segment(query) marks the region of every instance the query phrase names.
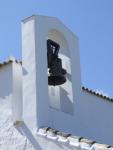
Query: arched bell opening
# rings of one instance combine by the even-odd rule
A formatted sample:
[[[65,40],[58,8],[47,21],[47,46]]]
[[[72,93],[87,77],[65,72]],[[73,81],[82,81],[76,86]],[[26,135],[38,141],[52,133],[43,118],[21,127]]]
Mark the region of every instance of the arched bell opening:
[[[72,92],[71,73],[71,67],[70,56],[70,52],[69,48],[68,43],[66,40],[66,39],[63,34],[58,31],[54,29],[53,29],[48,32],[47,43],[47,52],[48,76],[48,87],[50,103],[50,107],[55,109],[60,110],[66,113],[73,114],[73,96]]]

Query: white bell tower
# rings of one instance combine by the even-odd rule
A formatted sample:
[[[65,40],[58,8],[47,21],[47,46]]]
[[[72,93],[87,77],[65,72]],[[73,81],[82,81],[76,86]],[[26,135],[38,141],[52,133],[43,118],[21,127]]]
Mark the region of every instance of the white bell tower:
[[[31,128],[38,128],[42,126],[50,127],[58,129],[63,131],[72,133],[75,132],[77,109],[76,104],[79,98],[81,87],[79,52],[78,38],[59,20],[57,19],[58,18],[34,15],[22,21],[22,51],[23,71],[24,75],[23,80],[23,117],[25,121],[29,126]],[[66,71],[65,77],[67,81],[63,84],[59,85],[48,85],[48,79],[49,73],[48,75],[47,44],[48,39],[52,40],[60,46],[59,50],[58,55],[62,62],[62,66]]]

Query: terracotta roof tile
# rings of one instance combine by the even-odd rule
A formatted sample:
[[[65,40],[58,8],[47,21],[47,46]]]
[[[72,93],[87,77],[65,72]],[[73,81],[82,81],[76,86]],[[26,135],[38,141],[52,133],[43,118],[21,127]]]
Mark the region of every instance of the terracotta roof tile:
[[[15,62],[21,64],[22,64],[22,61],[17,60],[13,58],[14,59],[9,58],[9,59],[1,63],[0,64],[0,68],[5,66],[13,62]]]
[[[94,149],[98,150],[96,149],[101,150],[112,150],[113,148],[111,146],[104,144],[96,143],[98,142],[94,141],[81,137],[77,136],[72,136],[74,135],[64,133],[60,131],[58,131],[49,127],[50,128],[46,127],[42,128],[44,127],[40,128],[39,127],[37,134],[43,136],[45,136],[50,139],[57,140],[59,142],[65,142],[71,145],[72,146],[76,147],[80,147],[82,149]],[[53,131],[53,135],[52,133]]]
[[[83,86],[82,89],[82,90],[94,95],[104,99],[107,100],[111,101],[112,102],[113,102],[113,98],[111,98],[102,94],[99,93],[93,90],[87,88]]]

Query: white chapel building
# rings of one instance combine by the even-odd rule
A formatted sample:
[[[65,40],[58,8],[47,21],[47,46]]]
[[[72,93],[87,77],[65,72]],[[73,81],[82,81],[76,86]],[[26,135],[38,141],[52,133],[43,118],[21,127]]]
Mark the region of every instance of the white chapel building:
[[[79,48],[79,38],[71,32],[60,20],[54,17],[50,17],[37,15],[30,16],[22,21],[22,61],[18,61],[13,57],[11,57],[4,62],[0,64],[0,130],[0,150],[113,150],[113,111],[113,98],[108,97],[82,86],[81,83],[81,78]]]

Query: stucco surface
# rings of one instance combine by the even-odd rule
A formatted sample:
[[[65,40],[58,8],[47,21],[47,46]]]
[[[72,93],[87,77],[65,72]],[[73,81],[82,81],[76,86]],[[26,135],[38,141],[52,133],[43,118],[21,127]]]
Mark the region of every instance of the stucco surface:
[[[23,78],[23,89],[24,117],[25,121],[32,130],[32,128],[36,129],[45,126],[53,128],[65,132],[75,135],[83,136],[106,144],[113,145],[113,134],[112,130],[113,122],[112,118],[113,110],[113,102],[104,101],[103,98],[97,96],[89,93],[82,90],[81,81],[79,50],[79,41],[77,37],[60,21],[57,18],[34,15],[22,21],[22,47],[23,63],[23,67],[26,73]],[[59,56],[62,58],[63,66],[67,68],[67,82],[63,85],[61,85],[55,89],[55,87],[48,87],[47,62],[47,42],[48,37],[52,39],[61,44],[61,52]],[[55,96],[52,95],[53,88]],[[31,107],[32,105],[32,111],[29,113]],[[68,61],[65,60],[68,58]]]

